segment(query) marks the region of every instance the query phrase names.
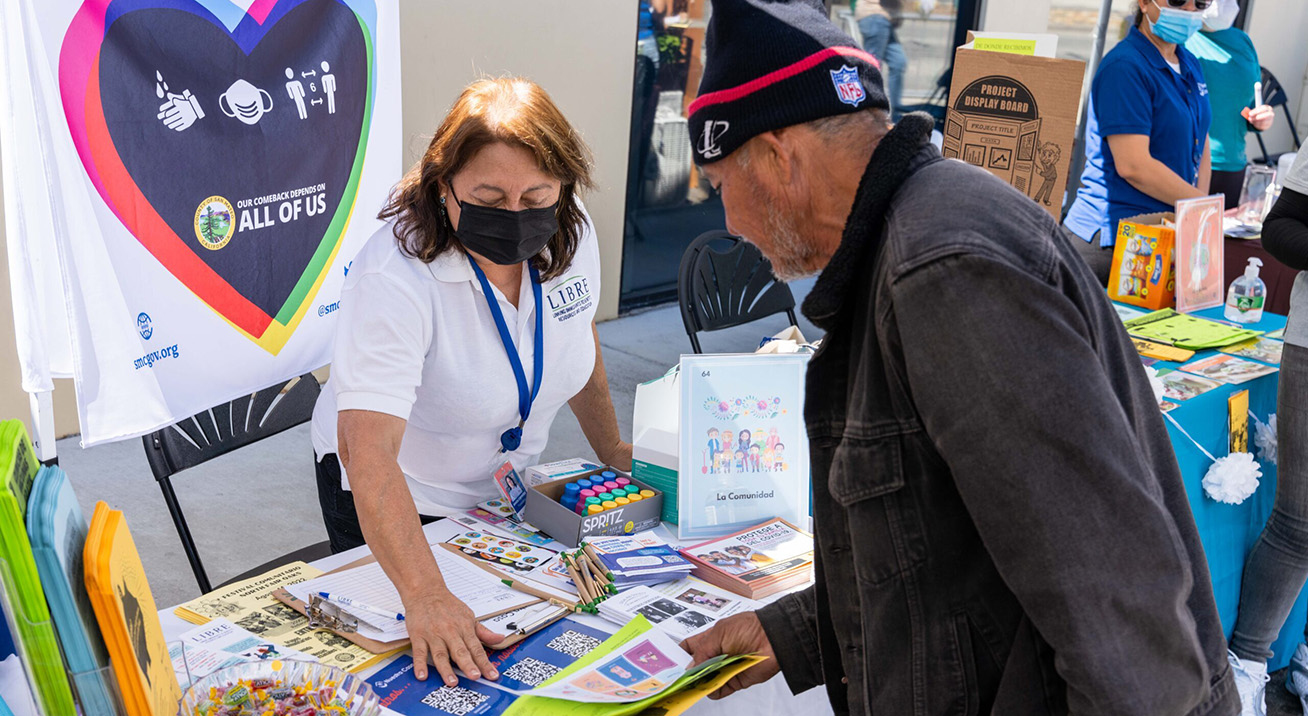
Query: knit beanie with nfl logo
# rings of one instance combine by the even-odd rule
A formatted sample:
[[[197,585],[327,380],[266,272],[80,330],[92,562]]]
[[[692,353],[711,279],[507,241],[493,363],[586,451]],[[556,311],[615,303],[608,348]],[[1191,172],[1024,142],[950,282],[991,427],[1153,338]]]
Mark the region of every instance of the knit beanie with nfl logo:
[[[826,17],[822,0],[712,0],[712,15],[707,29],[705,67],[696,100],[689,107],[689,124],[697,165],[711,164],[727,156],[757,134],[826,117],[874,108],[890,109],[876,58],[860,49]]]

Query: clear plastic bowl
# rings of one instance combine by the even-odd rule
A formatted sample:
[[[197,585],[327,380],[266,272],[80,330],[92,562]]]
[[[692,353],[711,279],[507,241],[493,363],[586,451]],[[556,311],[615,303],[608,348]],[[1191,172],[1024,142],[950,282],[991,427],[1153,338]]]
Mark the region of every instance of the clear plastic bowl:
[[[225,668],[195,682],[185,691],[179,704],[178,716],[194,716],[198,713],[197,708],[208,699],[212,687],[230,687],[243,680],[268,679],[278,680],[290,687],[311,683],[316,689],[328,681],[336,683],[336,696],[348,704],[346,713],[350,716],[378,716],[381,712],[380,698],[362,678],[335,667],[315,662],[288,660],[243,663]]]

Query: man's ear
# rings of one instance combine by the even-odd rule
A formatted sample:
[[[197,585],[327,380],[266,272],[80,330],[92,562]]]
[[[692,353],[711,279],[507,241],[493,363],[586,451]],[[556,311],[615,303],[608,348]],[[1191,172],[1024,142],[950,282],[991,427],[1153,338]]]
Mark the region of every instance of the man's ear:
[[[780,186],[789,186],[797,179],[796,174],[795,154],[797,134],[788,127],[761,133],[754,137],[753,160],[759,164],[758,171],[770,174],[773,181]]]

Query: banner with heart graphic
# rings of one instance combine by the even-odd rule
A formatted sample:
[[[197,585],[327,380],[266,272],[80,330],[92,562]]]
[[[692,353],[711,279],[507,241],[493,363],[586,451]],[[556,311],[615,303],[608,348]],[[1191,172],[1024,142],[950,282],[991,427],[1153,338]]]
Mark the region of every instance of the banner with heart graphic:
[[[339,290],[351,256],[382,225],[374,217],[401,171],[397,0],[0,0],[7,96],[0,99],[16,119],[3,129],[6,195],[14,185],[24,225],[7,236],[27,243],[28,253],[58,262],[62,277],[85,444],[135,436],[329,362]]]

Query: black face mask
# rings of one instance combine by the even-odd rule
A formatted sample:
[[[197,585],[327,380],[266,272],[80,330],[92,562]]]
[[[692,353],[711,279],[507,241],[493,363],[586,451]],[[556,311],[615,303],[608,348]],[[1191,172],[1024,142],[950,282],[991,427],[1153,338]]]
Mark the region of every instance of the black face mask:
[[[461,209],[459,227],[454,233],[466,248],[500,265],[512,265],[531,259],[540,253],[559,229],[557,214],[558,202],[548,207],[513,211],[464,203],[455,194],[451,185],[449,190]]]

